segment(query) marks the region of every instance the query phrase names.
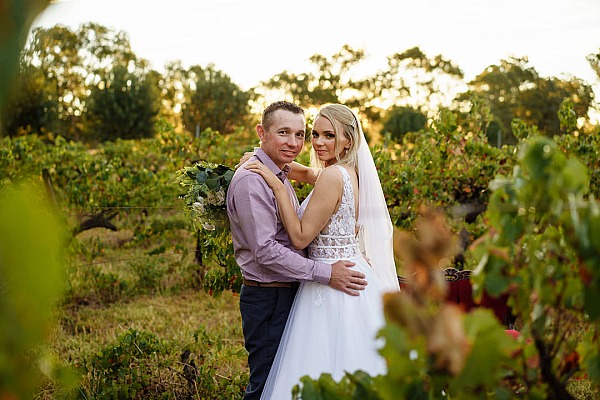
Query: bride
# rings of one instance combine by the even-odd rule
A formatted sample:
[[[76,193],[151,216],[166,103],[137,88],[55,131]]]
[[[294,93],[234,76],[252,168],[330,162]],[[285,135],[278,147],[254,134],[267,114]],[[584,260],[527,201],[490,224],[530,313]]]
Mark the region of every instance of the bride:
[[[315,282],[302,283],[297,294],[261,399],[278,399],[291,398],[292,389],[304,374],[316,379],[323,373],[329,373],[338,382],[346,373],[362,370],[372,375],[385,374],[387,369],[385,361],[377,352],[383,343],[375,337],[384,324],[382,297],[384,293],[399,290],[392,250],[392,225],[374,163],[357,117],[348,107],[332,103],[321,108],[316,116],[312,132],[312,164],[320,170],[313,190],[301,206],[297,214],[281,181],[259,162],[249,163],[246,168],[261,175],[274,191],[283,223],[294,246],[299,249],[308,247],[309,258],[326,262],[345,259],[355,262],[354,268],[365,274],[368,285],[359,296],[350,296]],[[311,182],[311,169],[294,163],[290,177]]]

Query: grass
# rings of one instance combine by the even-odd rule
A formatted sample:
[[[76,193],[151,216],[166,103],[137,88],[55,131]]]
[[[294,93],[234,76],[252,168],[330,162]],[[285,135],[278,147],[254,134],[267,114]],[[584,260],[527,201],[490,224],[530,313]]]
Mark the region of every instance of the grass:
[[[76,307],[65,307],[57,335],[56,348],[60,354],[69,354],[75,356],[80,352],[92,354],[97,347],[108,344],[116,337],[130,329],[153,332],[160,338],[184,343],[191,338],[198,329],[202,328],[209,332],[219,332],[226,341],[243,345],[237,298],[229,292],[216,299],[202,292],[189,291],[175,295],[163,295],[141,296],[126,302],[119,302],[104,306]],[[76,345],[68,346],[68,341],[73,341]],[[88,348],[92,351],[84,351]]]
[[[59,326],[52,340],[53,349],[63,362],[78,370],[82,377],[78,392],[89,395],[88,398],[103,397],[98,389],[94,394],[93,379],[98,379],[98,371],[94,371],[93,360],[101,350],[116,346],[120,337],[130,332],[144,332],[155,336],[159,345],[156,357],[142,360],[147,367],[147,386],[142,393],[178,398],[187,391],[186,381],[182,377],[184,364],[180,361],[181,355],[188,349],[191,353],[191,358],[197,366],[202,365],[207,367],[205,371],[218,387],[230,382],[242,381],[246,374],[246,355],[243,344],[237,297],[228,292],[215,299],[204,293],[191,290],[177,294],[142,296],[123,302],[117,302],[104,306],[64,307]],[[222,398],[219,393],[212,393],[210,398]],[[197,393],[203,392],[203,388],[198,388]]]
[[[227,291],[215,299],[201,289],[198,269],[193,256],[195,240],[191,231],[186,229],[180,213],[157,215],[136,225],[132,218],[121,220],[119,225],[135,227],[131,230],[124,229],[115,232],[98,228],[83,232],[73,239],[69,246],[68,287],[63,303],[59,307],[59,321],[51,339],[51,349],[59,363],[78,377],[78,383],[72,390],[59,386],[56,379],[48,379],[37,395],[38,399],[80,398],[191,399],[241,399],[248,375],[237,295]]]

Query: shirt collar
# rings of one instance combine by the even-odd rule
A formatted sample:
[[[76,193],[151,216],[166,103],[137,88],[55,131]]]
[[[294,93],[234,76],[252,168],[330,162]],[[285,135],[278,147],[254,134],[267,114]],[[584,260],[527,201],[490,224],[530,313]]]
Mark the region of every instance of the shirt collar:
[[[254,154],[256,158],[257,158],[266,166],[277,176],[283,181],[287,178],[288,175],[291,170],[290,164],[285,164],[283,168],[281,169],[277,166],[267,154],[264,150],[257,146],[254,150]]]

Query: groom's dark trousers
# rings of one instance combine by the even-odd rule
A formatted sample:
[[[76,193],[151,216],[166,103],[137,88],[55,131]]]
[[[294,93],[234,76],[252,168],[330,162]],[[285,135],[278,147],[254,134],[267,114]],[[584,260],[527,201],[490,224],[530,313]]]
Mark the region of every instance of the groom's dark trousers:
[[[268,287],[250,286],[243,284],[240,294],[240,310],[242,318],[242,325],[246,349],[249,353],[248,360],[250,372],[249,382],[244,395],[244,400],[259,400],[262,393],[280,341],[282,334],[297,291],[298,285],[294,284],[289,287]]]

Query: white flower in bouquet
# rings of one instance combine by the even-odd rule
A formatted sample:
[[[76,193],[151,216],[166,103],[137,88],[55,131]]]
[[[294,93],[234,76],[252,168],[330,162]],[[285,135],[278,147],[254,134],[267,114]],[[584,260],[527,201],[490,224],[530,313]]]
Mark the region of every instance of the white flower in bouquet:
[[[221,206],[225,204],[225,193],[223,189],[224,188],[222,188],[215,192],[208,192],[207,195],[206,202],[211,205],[214,206]]]
[[[211,231],[215,230],[216,228],[215,226],[207,222],[203,222],[202,225],[204,229]]]
[[[199,202],[194,202],[192,206],[193,211],[200,215],[204,214],[205,213],[205,209],[203,203],[203,201],[197,201]]]

